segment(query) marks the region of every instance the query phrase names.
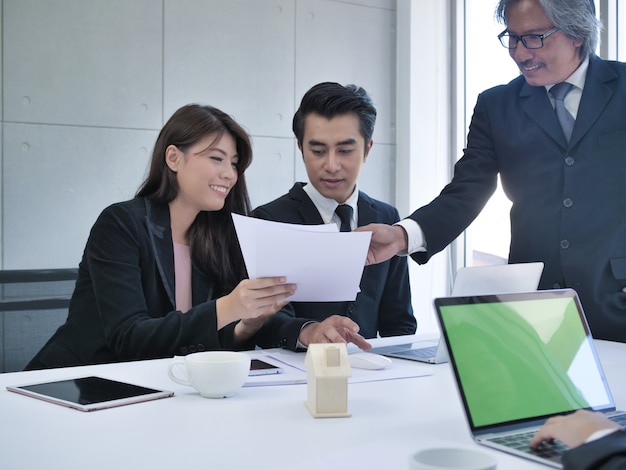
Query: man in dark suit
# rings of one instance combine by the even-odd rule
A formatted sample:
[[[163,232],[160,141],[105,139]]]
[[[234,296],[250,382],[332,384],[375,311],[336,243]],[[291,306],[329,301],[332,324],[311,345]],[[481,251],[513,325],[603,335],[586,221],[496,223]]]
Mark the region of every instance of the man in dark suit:
[[[374,223],[392,224],[400,220],[398,211],[390,205],[374,199],[357,189],[358,176],[373,144],[372,137],[377,111],[367,93],[360,87],[326,82],[314,86],[305,94],[293,120],[293,130],[306,167],[309,183],[296,183],[287,194],[254,210],[251,215],[268,220],[305,225],[336,223],[342,231],[349,231],[358,226]],[[360,286],[361,290],[354,302],[291,302],[297,318],[320,322],[334,315],[348,317],[360,326],[359,334],[366,338],[410,334],[416,331],[416,321],[412,310],[407,262],[405,257],[393,257],[383,263],[365,267]],[[319,332],[320,338],[310,340],[306,343],[325,341],[324,333]],[[342,210],[348,211],[346,216],[341,215]]]
[[[540,289],[570,287],[579,292],[594,338],[626,342],[626,249],[626,64],[602,60],[595,56],[600,26],[592,0],[500,0],[496,14],[507,27],[498,37],[521,71],[521,75],[508,84],[487,90],[479,96],[471,122],[463,157],[456,163],[453,179],[433,201],[393,227],[378,225],[362,228],[373,232],[367,263],[376,263],[398,253],[410,254],[419,263],[424,263],[454,240],[477,216],[495,190],[498,176],[512,205],[510,216],[511,236],[509,259],[510,263],[544,261],[545,267],[540,284]]]
[[[545,441],[559,440],[572,449],[563,455],[563,466],[565,470],[584,470],[588,469],[607,470],[617,470],[626,468],[626,431],[616,423],[609,420],[604,414],[582,410],[569,415],[550,418],[536,434],[530,444],[533,448]]]

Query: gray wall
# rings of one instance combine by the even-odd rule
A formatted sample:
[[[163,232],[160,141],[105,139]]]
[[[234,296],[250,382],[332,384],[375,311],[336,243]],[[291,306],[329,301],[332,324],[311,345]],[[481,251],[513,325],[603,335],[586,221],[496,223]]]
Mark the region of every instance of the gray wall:
[[[158,130],[178,107],[191,102],[216,105],[232,115],[251,132],[256,158],[247,174],[253,205],[264,203],[284,193],[297,180],[307,180],[291,131],[291,118],[303,93],[320,80],[359,84],[369,91],[379,111],[372,152],[361,175],[360,187],[374,197],[395,203],[396,0],[383,0],[99,0],[0,0],[2,14],[1,117],[0,240],[2,269],[58,268],[77,266],[90,228],[100,211],[110,203],[131,198],[142,180]]]

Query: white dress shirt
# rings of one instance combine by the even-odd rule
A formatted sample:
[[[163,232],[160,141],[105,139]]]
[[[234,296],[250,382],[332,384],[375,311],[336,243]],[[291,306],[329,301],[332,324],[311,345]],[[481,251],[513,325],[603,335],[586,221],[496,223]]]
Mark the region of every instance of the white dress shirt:
[[[321,216],[324,223],[327,224],[333,222],[337,224],[340,228],[341,221],[335,210],[339,204],[333,199],[327,198],[320,193],[312,184],[308,183],[302,187],[316,207]],[[357,227],[358,221],[358,213],[357,209],[358,195],[358,185],[355,185],[355,189],[351,195],[343,204],[349,205],[353,210],[352,219],[350,225],[353,230]]]

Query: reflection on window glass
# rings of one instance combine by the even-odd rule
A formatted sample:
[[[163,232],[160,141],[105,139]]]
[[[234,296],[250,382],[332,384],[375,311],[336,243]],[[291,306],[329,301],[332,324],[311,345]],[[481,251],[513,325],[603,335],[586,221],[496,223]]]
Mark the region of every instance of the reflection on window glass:
[[[497,1],[466,0],[466,131],[469,125],[478,94],[491,87],[509,82],[519,74],[518,69],[506,49],[502,47],[496,36],[505,28],[493,18]],[[480,215],[469,228],[467,232],[468,250],[466,254],[467,265],[496,264],[505,262],[508,256],[510,237],[509,212],[511,205],[500,186]]]
[[[617,60],[624,62],[626,62],[626,27],[621,30],[617,29]],[[626,25],[626,3],[616,0],[617,4],[617,21],[613,24],[622,25]]]

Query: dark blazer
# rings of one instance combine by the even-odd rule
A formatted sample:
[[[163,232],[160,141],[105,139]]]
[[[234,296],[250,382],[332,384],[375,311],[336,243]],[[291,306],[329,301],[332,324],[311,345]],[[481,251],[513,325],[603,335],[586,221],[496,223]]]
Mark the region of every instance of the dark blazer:
[[[622,470],[626,468],[626,431],[617,431],[595,441],[580,446],[565,453],[563,457],[563,462],[564,470],[586,470],[590,469],[603,470]]]
[[[411,255],[417,262],[423,263],[450,243],[474,220],[496,188],[499,173],[504,191],[513,204],[510,215],[511,235],[509,263],[543,261],[545,266],[539,288],[571,287],[579,292],[594,338],[626,342],[626,294],[620,290],[626,285],[626,64],[591,58],[577,118],[570,143],[566,142],[544,87],[529,86],[521,75],[508,84],[487,90],[479,96],[471,123],[464,155],[455,166],[454,177],[437,198],[411,215],[424,231],[428,252]]]
[[[394,257],[387,262],[365,267],[360,286],[361,291],[354,302],[291,302],[297,318],[321,321],[332,315],[348,316],[360,326],[360,334],[366,338],[375,338],[379,332],[380,336],[413,334],[416,330],[416,322],[411,305],[411,300],[407,261],[406,257]],[[287,194],[254,210],[250,215],[264,219],[295,224],[312,225],[324,223],[316,207],[303,189],[304,183],[296,183]],[[357,205],[359,226],[375,223],[393,224],[399,220],[398,210],[389,205],[371,198],[360,191]]]
[[[185,313],[175,310],[174,258],[168,206],[153,203],[140,197],[132,200],[110,206],[102,212],[92,229],[79,268],[77,283],[70,304],[68,318],[26,368],[36,369],[168,357],[196,351],[216,349],[233,349],[233,323],[217,332],[215,292],[219,290],[218,284],[194,268],[192,274],[192,309]]]

